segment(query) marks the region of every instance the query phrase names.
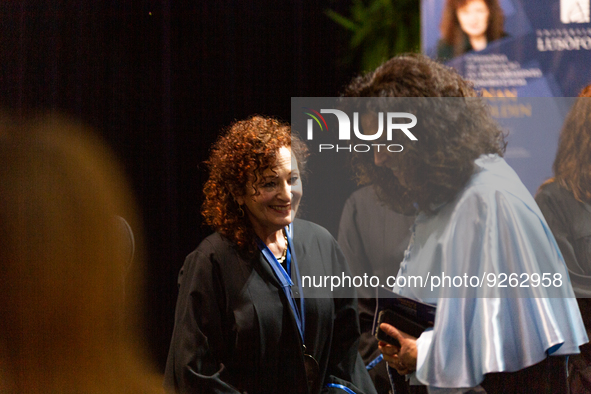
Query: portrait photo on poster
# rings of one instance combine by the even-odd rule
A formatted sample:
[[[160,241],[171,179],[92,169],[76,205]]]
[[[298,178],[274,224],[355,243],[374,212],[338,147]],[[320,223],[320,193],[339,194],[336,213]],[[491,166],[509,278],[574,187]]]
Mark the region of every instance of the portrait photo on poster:
[[[421,37],[423,53],[433,58],[446,61],[466,53],[483,51],[492,43],[504,38],[509,38],[523,33],[522,31],[526,26],[514,23],[519,14],[518,9],[511,0],[421,0]]]

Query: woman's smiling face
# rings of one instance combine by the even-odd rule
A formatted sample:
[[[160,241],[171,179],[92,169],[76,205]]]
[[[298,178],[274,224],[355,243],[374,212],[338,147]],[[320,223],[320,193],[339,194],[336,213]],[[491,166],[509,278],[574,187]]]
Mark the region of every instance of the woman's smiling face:
[[[488,27],[489,12],[489,8],[483,0],[469,0],[466,4],[456,10],[456,14],[461,28],[469,37],[479,37],[485,35]]]
[[[302,186],[296,158],[288,147],[281,147],[277,154],[277,159],[273,167],[264,170],[262,174],[257,174],[247,183],[245,196],[238,199],[239,204],[247,206],[245,210],[254,228],[256,234],[263,240],[271,234],[282,229],[293,221],[302,196]]]

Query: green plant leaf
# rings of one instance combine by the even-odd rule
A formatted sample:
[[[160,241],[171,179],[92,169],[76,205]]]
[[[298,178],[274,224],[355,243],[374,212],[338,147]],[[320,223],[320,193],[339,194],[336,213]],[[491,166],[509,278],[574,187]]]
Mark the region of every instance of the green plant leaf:
[[[325,11],[326,15],[334,21],[343,27],[349,30],[354,31],[358,30],[358,26],[351,20],[332,10],[329,9]]]
[[[353,0],[350,7],[350,16],[347,17],[327,9],[326,14],[334,21],[350,32],[350,46],[353,52],[361,62],[361,70],[372,70],[384,61],[399,53],[417,51],[420,43],[420,29],[419,0]],[[352,54],[348,54],[348,58],[353,58]]]

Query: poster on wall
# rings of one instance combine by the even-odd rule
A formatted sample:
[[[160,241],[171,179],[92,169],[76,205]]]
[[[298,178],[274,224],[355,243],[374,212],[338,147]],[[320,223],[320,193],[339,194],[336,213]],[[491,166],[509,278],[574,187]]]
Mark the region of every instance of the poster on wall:
[[[538,0],[534,1],[514,0],[422,0],[422,46],[425,53],[434,58],[438,58],[455,68],[490,95],[499,96],[504,93],[521,97],[575,97],[583,87],[591,82],[591,35],[590,0]]]
[[[590,0],[421,0],[421,40],[424,53],[447,64],[471,81],[491,105],[491,112],[508,133],[506,158],[533,194],[541,183],[552,175],[551,168],[562,123],[573,101],[570,97],[576,97],[583,87],[591,83],[591,27]]]

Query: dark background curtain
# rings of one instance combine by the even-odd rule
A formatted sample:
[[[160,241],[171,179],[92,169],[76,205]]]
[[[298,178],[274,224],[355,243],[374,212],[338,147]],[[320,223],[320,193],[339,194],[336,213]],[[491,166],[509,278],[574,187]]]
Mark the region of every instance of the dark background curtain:
[[[354,74],[352,66],[340,62],[348,49],[348,36],[323,13],[327,7],[347,13],[348,2],[329,1],[221,0],[213,1],[93,0],[75,1],[1,0],[0,5],[0,106],[20,116],[39,111],[55,110],[81,120],[103,135],[122,161],[135,191],[142,215],[145,237],[147,276],[145,339],[158,366],[163,370],[171,334],[177,293],[176,278],[185,256],[211,231],[202,225],[199,211],[202,200],[202,186],[206,177],[202,162],[206,159],[209,147],[224,126],[255,113],[290,119],[290,96],[336,96]]]

